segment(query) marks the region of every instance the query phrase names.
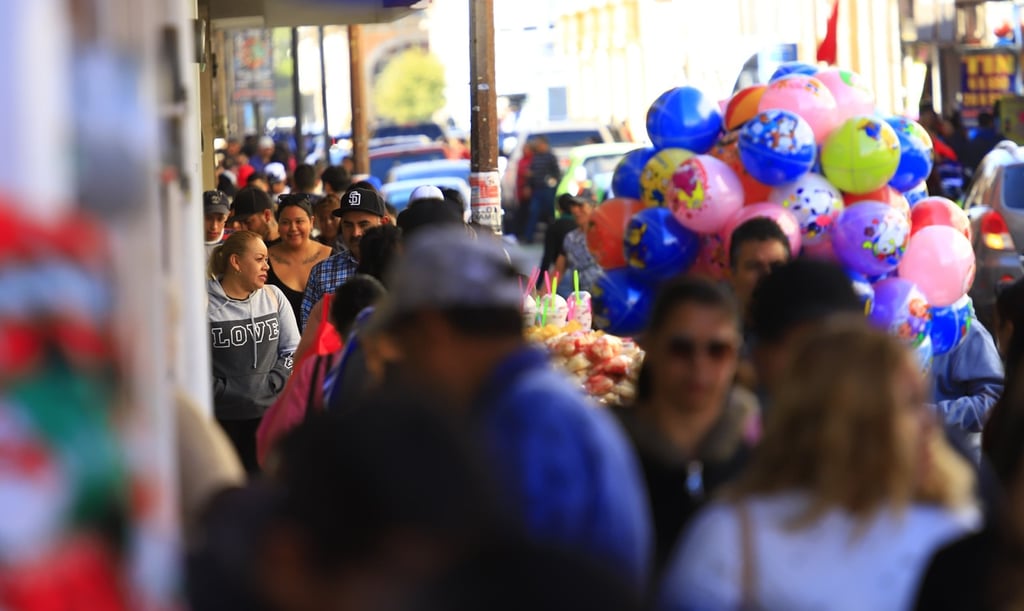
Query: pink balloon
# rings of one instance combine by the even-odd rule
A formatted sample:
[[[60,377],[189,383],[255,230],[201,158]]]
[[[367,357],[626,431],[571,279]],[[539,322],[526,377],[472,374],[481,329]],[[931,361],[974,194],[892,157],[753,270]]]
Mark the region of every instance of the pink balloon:
[[[864,81],[857,73],[836,68],[830,68],[817,73],[815,77],[827,87],[833,95],[837,106],[837,124],[844,122],[848,119],[858,115],[870,115],[874,114],[875,99],[873,94]]]
[[[820,145],[839,124],[837,117],[837,102],[830,90],[817,78],[805,75],[795,74],[780,79],[768,85],[761,98],[758,108],[760,112],[775,109],[787,110],[797,114],[807,122],[814,133],[816,142]]]
[[[666,204],[683,226],[700,233],[714,233],[720,231],[725,224],[743,205],[745,198],[744,190],[740,179],[728,164],[710,155],[697,155],[681,163],[674,173],[666,190]]]
[[[899,267],[899,276],[917,285],[927,298],[931,305],[937,307],[950,306],[965,295],[973,285],[976,269],[975,257],[970,241],[959,231],[949,226],[936,225],[923,228],[912,236]]]
[[[724,243],[725,253],[729,252],[733,232],[741,225],[747,221],[756,218],[769,218],[777,223],[786,235],[790,243],[790,251],[794,257],[800,252],[802,243],[800,223],[795,215],[778,204],[765,202],[750,205],[743,208],[732,217],[725,226],[722,235]]]

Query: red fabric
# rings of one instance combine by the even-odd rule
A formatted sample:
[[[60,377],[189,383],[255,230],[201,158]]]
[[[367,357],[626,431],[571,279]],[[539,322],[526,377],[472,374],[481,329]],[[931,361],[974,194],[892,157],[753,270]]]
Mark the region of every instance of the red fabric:
[[[941,157],[943,157],[951,161],[958,161],[958,157],[952,148],[946,144],[940,139],[933,135],[932,140],[935,153]]]
[[[281,438],[304,421],[307,409],[311,408],[316,412],[324,410],[324,399],[322,387],[315,390],[312,405],[309,401],[311,384],[319,367],[319,373],[315,376],[318,385],[322,386],[324,378],[328,372],[328,359],[321,355],[311,355],[311,358],[305,359],[302,364],[295,368],[284,389],[262,418],[256,434],[257,458],[260,465],[264,465],[270,451]]]
[[[527,153],[520,159],[517,167],[516,180],[516,196],[519,201],[524,201],[529,198],[524,197],[527,187],[528,172],[533,156],[531,153]]]
[[[321,355],[332,354],[340,351],[343,346],[343,341],[333,324],[329,323],[329,315],[333,293],[326,293],[322,299],[322,313],[317,330],[317,337],[315,345],[315,355]]]
[[[817,49],[817,61],[833,65],[837,64],[837,33],[839,2],[841,0],[835,0],[827,25],[826,35]]]
[[[249,179],[254,172],[255,174],[255,169],[248,163],[239,167],[236,173],[237,185],[238,189],[244,188],[247,184]]]

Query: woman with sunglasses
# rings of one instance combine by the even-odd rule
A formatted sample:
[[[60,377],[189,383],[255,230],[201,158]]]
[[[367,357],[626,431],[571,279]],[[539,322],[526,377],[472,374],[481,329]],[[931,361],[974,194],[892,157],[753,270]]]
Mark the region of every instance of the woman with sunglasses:
[[[316,197],[308,194],[283,195],[279,200],[276,216],[281,240],[269,249],[270,270],[268,275],[267,284],[277,286],[284,293],[298,321],[306,285],[312,269],[315,264],[331,256],[332,248],[311,239],[313,224],[312,204]]]
[[[658,608],[665,611],[689,609],[714,610],[755,609],[882,611],[907,609],[912,605],[916,584],[932,553],[944,543],[963,534],[978,522],[972,496],[973,473],[965,460],[953,454],[927,406],[929,386],[914,355],[898,339],[869,328],[861,317],[821,323],[794,352],[781,375],[772,408],[767,414],[764,436],[744,473],[722,499],[708,506],[694,519],[666,571]]]
[[[666,285],[659,295],[642,342],[647,354],[639,376],[636,403],[616,410],[633,442],[644,471],[654,520],[656,539],[656,567],[660,572],[685,524],[709,495],[734,477],[745,463],[749,452],[748,434],[757,420],[757,402],[750,393],[734,385],[741,339],[738,311],[733,298],[720,287],[700,278],[682,278]]]

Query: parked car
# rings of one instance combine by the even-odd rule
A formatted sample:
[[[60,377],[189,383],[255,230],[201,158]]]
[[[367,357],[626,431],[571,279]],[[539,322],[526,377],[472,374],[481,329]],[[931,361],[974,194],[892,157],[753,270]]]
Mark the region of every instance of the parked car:
[[[443,127],[437,123],[429,122],[420,122],[422,123],[398,124],[385,124],[375,127],[371,136],[372,139],[414,136],[424,136],[433,141],[446,141],[447,135]]]
[[[447,178],[449,177],[460,178],[468,184],[470,171],[470,161],[461,159],[451,160],[441,160],[405,163],[393,168],[387,178],[386,183],[399,181],[414,180],[422,180],[429,183],[430,179],[441,177]]]
[[[382,182],[386,180],[393,168],[403,164],[448,159],[448,150],[446,146],[441,144],[430,144],[428,145],[398,145],[378,148],[371,150],[369,155],[370,169],[370,174]]]
[[[508,153],[508,164],[501,183],[502,202],[504,207],[514,207],[516,203],[515,189],[517,181],[518,164],[523,155],[526,143],[539,136],[546,137],[554,153],[559,159],[563,172],[568,168],[570,151],[574,148],[582,145],[614,142],[614,138],[607,126],[595,123],[591,124],[561,123],[522,131],[516,137],[506,139],[506,153]]]
[[[1001,144],[984,158],[977,171],[964,199],[964,206],[972,225],[972,239],[977,264],[975,280],[970,293],[979,319],[987,327],[991,329],[995,299],[999,288],[1024,275],[1019,248],[1024,245],[1024,150],[1008,141]]]
[[[556,195],[567,193],[575,196],[584,191],[589,191],[598,203],[614,196],[611,192],[611,182],[616,166],[625,154],[640,147],[634,143],[604,143],[576,147],[569,153],[569,163],[562,180],[557,189]]]
[[[413,179],[390,182],[383,185],[382,190],[385,200],[396,208],[400,212],[408,206],[410,195],[416,188],[426,185],[431,185],[440,188],[449,188],[457,190],[462,194],[465,202],[464,217],[468,222],[470,211],[470,187],[466,181],[457,177],[434,177],[428,180],[420,179]]]

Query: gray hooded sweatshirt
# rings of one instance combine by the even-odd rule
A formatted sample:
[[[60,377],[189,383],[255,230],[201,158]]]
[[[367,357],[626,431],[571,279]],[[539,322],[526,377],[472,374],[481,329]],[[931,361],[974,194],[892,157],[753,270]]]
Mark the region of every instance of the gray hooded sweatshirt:
[[[290,305],[279,288],[269,285],[254,292],[246,300],[235,300],[227,296],[218,280],[208,280],[208,315],[211,337],[215,417],[226,420],[259,419],[284,387],[293,367],[292,357],[300,339],[298,328]]]

